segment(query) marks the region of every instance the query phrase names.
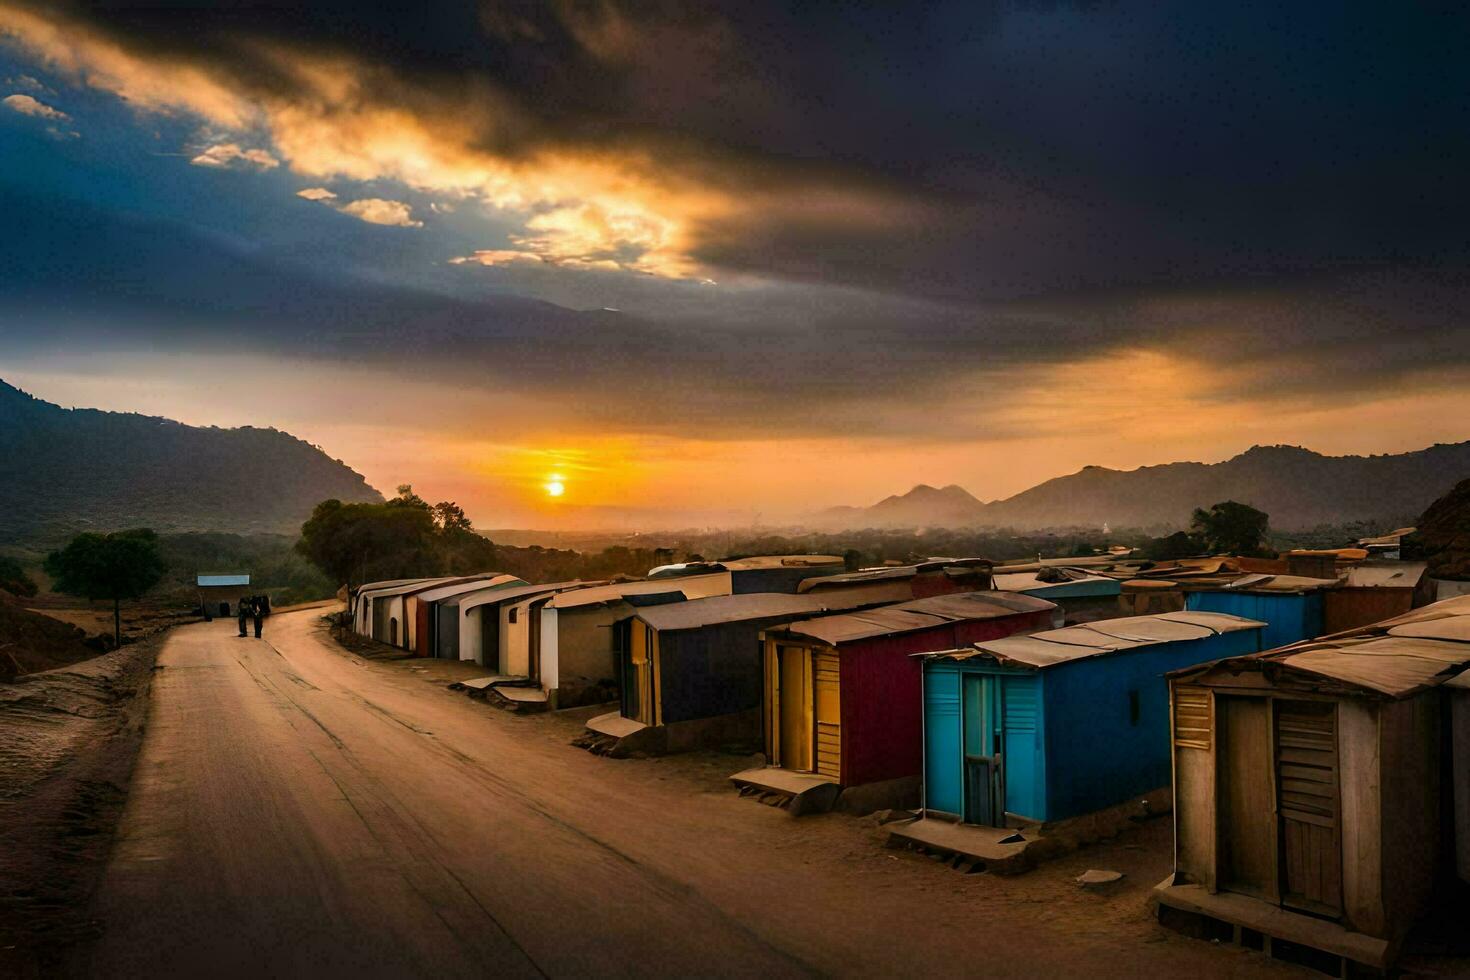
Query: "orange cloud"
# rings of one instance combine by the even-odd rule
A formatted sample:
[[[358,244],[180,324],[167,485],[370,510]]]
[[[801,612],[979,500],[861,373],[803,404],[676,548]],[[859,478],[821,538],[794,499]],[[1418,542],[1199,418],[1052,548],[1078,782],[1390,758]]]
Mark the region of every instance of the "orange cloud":
[[[257,137],[274,151],[242,151],[235,159],[265,167],[278,158],[296,173],[313,180],[396,181],[412,189],[452,200],[472,200],[521,220],[523,230],[512,236],[513,250],[568,268],[619,269],[661,277],[703,278],[695,236],[753,206],[863,224],[893,219],[892,202],[828,178],[790,186],[766,176],[754,196],[731,164],[684,147],[599,138],[595,144],[550,136],[528,109],[488,81],[465,82],[458,90],[430,90],[347,54],[295,48],[282,41],[237,40],[239,64],[132,49],[79,20],[34,12],[0,0],[0,34],[51,71],[80,84],[115,94],[140,112],[194,115],[240,139]],[[577,15],[569,7],[562,12],[596,56],[619,61],[636,53],[628,25],[612,13]],[[384,210],[366,204],[357,210],[383,216]],[[193,162],[216,165],[207,152]]]
[[[265,150],[254,148],[242,148],[237,142],[215,144],[205,148],[189,161],[193,165],[224,169],[236,166],[248,166],[263,170],[276,168],[280,162]]]
[[[47,105],[28,95],[18,93],[5,97],[1,102],[14,111],[21,114],[50,120],[63,121],[71,119],[66,113]]]

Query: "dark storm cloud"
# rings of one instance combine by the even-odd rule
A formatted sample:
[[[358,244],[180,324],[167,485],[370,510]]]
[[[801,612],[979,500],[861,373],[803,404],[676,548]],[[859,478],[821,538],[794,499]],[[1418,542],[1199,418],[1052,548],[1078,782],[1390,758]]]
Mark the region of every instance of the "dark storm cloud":
[[[586,2],[473,4],[17,4],[0,0],[0,9],[27,13],[16,43],[64,76],[118,94],[142,111],[190,114],[260,136],[302,180],[398,181],[423,194],[465,195],[524,220],[513,250],[487,242],[481,267],[453,269],[505,292],[624,296],[635,313],[582,312],[528,299],[455,297],[314,272],[180,224],[122,217],[10,191],[5,326],[12,344],[92,331],[108,343],[218,349],[247,337],[262,350],[344,360],[574,402],[616,423],[710,434],[887,432],[959,439],[986,433],[987,417],[941,410],[954,396],[1007,398],[1017,373],[1138,349],[1161,350],[1231,378],[1223,397],[1259,399],[1285,392],[1385,391],[1429,367],[1460,369],[1470,357],[1466,320],[1470,67],[1457,49],[1468,15],[1424,8],[1215,5],[966,3],[913,5]],[[691,282],[706,272],[722,281],[708,291]]]
[[[0,189],[0,209],[10,220],[10,234],[0,237],[0,264],[8,273],[0,307],[0,354],[54,349],[254,354],[360,366],[457,388],[512,392],[617,430],[722,438],[851,434],[944,440],[1026,435],[995,416],[1024,393],[1029,373],[1103,358],[1121,345],[1163,351],[1231,382],[1212,397],[1256,401],[1312,395],[1331,401],[1378,397],[1424,367],[1463,367],[1470,341],[1460,315],[1467,293],[1463,279],[1440,270],[1398,267],[1210,292],[1129,290],[996,304],[945,304],[832,289],[784,287],[700,303],[701,287],[689,287],[689,300],[663,316],[572,309],[512,295],[470,300],[346,276],[312,273],[237,240],[170,223]],[[1120,400],[1142,379],[1122,374],[1108,386]],[[1043,396],[1064,403],[1071,395],[1063,386]]]
[[[963,300],[1042,295],[1050,292],[1318,273],[1347,263],[1464,261],[1470,204],[1461,176],[1470,157],[1470,104],[1463,99],[1470,68],[1457,49],[1468,16],[1455,10],[1369,5],[1212,5],[1187,9],[1150,4],[946,3],[923,5],[611,2],[371,5],[332,1],[306,4],[198,3],[50,5],[44,8],[142,57],[206,67],[239,91],[311,100],[279,50],[349,56],[364,67],[353,99],[422,113],[431,124],[449,114],[472,115],[470,144],[510,161],[557,148],[593,156],[613,150],[652,156],[651,169],[742,205],[689,215],[688,254],[717,269]]]

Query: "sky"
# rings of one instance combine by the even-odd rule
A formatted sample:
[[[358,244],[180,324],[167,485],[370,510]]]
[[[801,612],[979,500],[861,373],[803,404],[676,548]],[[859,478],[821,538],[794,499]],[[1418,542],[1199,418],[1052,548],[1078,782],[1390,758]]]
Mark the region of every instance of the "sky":
[[[795,4],[551,0],[539,3],[39,3],[0,1],[0,377],[52,402],[160,414],[196,424],[277,426],[320,446],[386,491],[408,482],[428,499],[457,499],[481,528],[788,523],[829,505],[869,503],[923,481],[996,499],[1085,466],[1224,460],[1256,444],[1294,443],[1331,454],[1400,452],[1469,438],[1470,68],[1460,49],[1470,17],[1454,5],[1061,3]]]

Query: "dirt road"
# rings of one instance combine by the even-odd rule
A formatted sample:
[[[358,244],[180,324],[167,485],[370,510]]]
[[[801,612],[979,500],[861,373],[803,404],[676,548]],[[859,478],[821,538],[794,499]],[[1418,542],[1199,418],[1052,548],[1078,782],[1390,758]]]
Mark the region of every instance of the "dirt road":
[[[324,975],[349,970],[370,975],[740,975],[847,974],[1128,975],[1147,974],[1291,975],[1262,957],[1173,936],[1150,923],[1143,896],[1164,870],[1147,843],[1121,844],[1014,879],[962,875],[915,856],[883,850],[873,825],[838,814],[800,820],[736,797],[719,777],[744,762],[613,761],[567,746],[565,721],[511,716],[444,689],[403,664],[366,662],[339,650],[309,611],[273,616],[264,641],[235,638],[232,623],[199,624],[174,630],[159,658],[148,730],[116,846],[96,903],[104,933],[70,963],[73,973],[96,975]],[[1068,878],[1100,859],[1130,871],[1127,887],[1109,897],[1081,892]]]

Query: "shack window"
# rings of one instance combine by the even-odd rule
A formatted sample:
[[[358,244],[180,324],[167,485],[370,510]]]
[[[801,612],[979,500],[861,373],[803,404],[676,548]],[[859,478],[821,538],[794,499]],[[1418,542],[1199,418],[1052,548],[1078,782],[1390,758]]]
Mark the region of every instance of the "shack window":
[[[518,608],[513,608],[509,610],[508,617],[508,621],[511,625],[517,623],[518,617]]]
[[[1212,703],[1209,692],[1205,688],[1180,686],[1174,688],[1174,742],[1176,746],[1209,750],[1211,746],[1212,712]]]

